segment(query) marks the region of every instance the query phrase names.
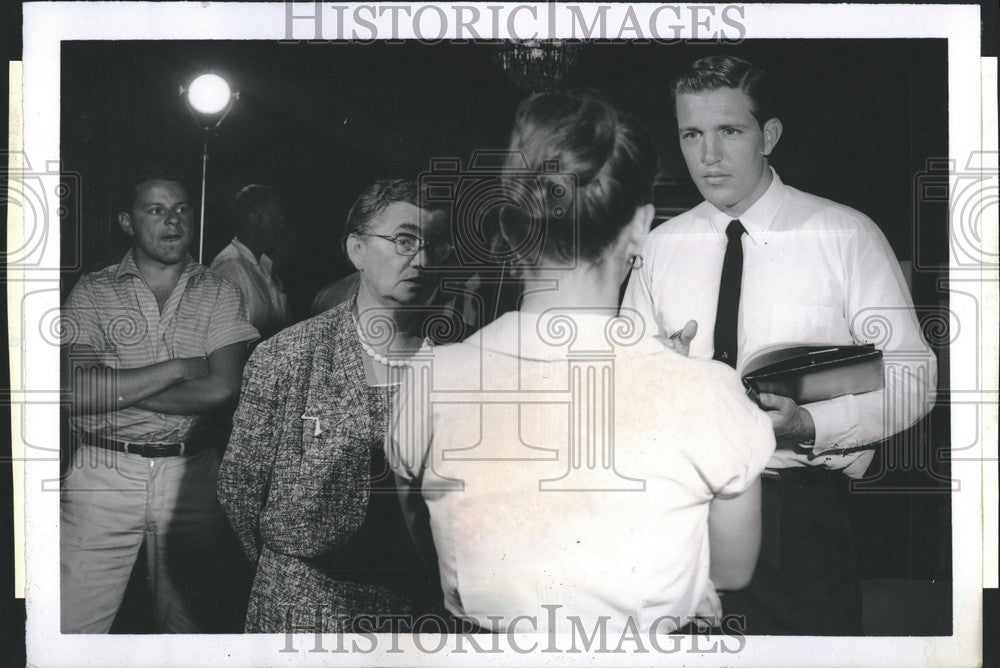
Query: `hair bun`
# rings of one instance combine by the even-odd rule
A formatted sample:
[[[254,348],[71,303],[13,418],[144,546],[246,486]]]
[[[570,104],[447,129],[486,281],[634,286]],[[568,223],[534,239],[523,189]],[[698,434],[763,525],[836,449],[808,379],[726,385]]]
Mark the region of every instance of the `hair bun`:
[[[592,143],[593,149],[590,164],[595,176],[612,157],[618,136],[618,119],[616,111],[608,104],[602,101],[596,100],[589,105],[589,112],[595,114],[592,125],[593,131]]]
[[[502,221],[510,241],[535,240],[544,246],[541,251],[546,257],[596,259],[617,238],[621,230],[631,219],[639,205],[650,201],[656,166],[655,147],[645,130],[632,118],[616,111],[614,107],[594,92],[581,91],[566,93],[542,93],[527,99],[519,107],[509,146],[512,154],[523,156],[523,162],[539,174],[534,178],[510,178],[506,189],[511,202],[524,202],[522,211],[511,211]],[[531,191],[535,197],[518,197],[518,191]],[[549,164],[558,162],[558,174],[553,173]]]

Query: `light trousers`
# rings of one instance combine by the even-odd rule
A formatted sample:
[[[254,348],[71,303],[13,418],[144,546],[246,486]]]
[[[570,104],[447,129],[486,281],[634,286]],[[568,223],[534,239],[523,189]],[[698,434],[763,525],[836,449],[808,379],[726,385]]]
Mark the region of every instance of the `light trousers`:
[[[210,448],[198,454],[174,457],[149,458],[82,445],[75,452],[61,489],[61,621],[63,633],[108,633],[122,602],[140,548],[145,540],[149,583],[158,630],[170,633],[193,633],[213,630],[213,607],[217,607],[222,543],[230,529],[216,497],[217,454]]]

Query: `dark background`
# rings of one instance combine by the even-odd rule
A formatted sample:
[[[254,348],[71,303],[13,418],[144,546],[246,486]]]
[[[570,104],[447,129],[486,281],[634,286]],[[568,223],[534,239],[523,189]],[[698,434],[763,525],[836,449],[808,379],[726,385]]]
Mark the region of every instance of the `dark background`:
[[[170,42],[64,42],[63,47],[61,150],[65,171],[78,172],[83,208],[70,212],[63,227],[64,256],[72,267],[63,290],[69,290],[79,272],[115,262],[127,246],[115,219],[115,194],[129,165],[153,162],[177,165],[190,175],[192,198],[199,196],[202,136],[177,91],[208,68],[226,77],[240,91],[239,99],[212,139],[209,149],[205,260],[210,260],[232,237],[224,212],[235,190],[251,182],[277,185],[292,207],[298,233],[283,260],[293,306],[304,317],[303,305],[321,285],[350,271],[336,247],[346,210],[362,188],[378,176],[411,176],[428,169],[432,157],[457,156],[467,161],[474,150],[504,148],[517,102],[527,94],[495,64],[496,45],[344,44],[174,41]],[[913,260],[914,217],[913,180],[928,158],[947,155],[946,41],[942,40],[767,40],[720,48],[718,44],[664,46],[593,43],[579,46],[579,60],[562,84],[596,88],[621,106],[631,109],[654,134],[662,160],[658,206],[683,210],[701,200],[689,180],[677,144],[668,82],[679,67],[702,55],[729,50],[771,71],[787,96],[781,114],[786,129],[772,161],[786,183],[858,208],[880,224],[900,259]],[[921,265],[945,263],[946,222],[943,217],[921,237]],[[937,303],[932,276],[918,276],[918,302]]]
[[[191,196],[198,198],[202,137],[178,90],[208,68],[226,77],[239,91],[239,100],[213,137],[209,149],[205,255],[206,265],[233,235],[226,221],[227,201],[247,183],[272,183],[286,196],[297,231],[277,259],[297,320],[306,317],[309,303],[320,286],[351,271],[339,251],[339,234],[349,205],[364,186],[379,176],[413,176],[428,169],[431,157],[456,156],[468,161],[475,150],[504,148],[516,105],[527,90],[504,73],[496,62],[497,45],[341,44],[176,41],[172,42],[66,42],[62,48],[61,154],[65,171],[78,189],[80,206],[71,206],[63,226],[64,296],[82,273],[117,261],[128,245],[116,222],[116,195],[128,166],[148,162],[178,165],[191,175]],[[916,184],[929,159],[947,156],[947,42],[945,40],[750,40],[739,45],[687,44],[674,46],[603,43],[579,45],[579,60],[560,85],[593,87],[638,116],[652,132],[662,160],[655,200],[662,218],[700,202],[679,152],[668,83],[675,71],[698,57],[720,52],[735,53],[769,70],[784,93],[780,114],[785,130],[771,162],[787,184],[852,206],[876,220],[901,261],[912,263],[913,296],[921,317],[928,323],[947,312],[948,294],[938,286],[947,269],[947,210],[918,202]],[[926,420],[886,444],[871,470],[875,476],[853,495],[863,579],[935,582],[941,606],[919,627],[927,632],[950,633],[950,499],[947,491],[949,430],[947,406],[940,406]],[[946,389],[949,372],[946,336],[928,337],[938,353],[940,384]],[[923,455],[903,462],[899,453],[915,448]]]

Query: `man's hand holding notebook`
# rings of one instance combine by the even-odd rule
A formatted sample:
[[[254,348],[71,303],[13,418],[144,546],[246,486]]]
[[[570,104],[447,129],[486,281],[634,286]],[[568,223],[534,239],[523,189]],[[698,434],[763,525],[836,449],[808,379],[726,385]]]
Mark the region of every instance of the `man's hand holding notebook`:
[[[882,351],[871,345],[819,345],[783,344],[765,348],[753,354],[743,365],[742,380],[748,395],[759,404],[759,393],[769,393],[788,397],[800,405],[845,395],[862,393],[882,389],[884,385]]]

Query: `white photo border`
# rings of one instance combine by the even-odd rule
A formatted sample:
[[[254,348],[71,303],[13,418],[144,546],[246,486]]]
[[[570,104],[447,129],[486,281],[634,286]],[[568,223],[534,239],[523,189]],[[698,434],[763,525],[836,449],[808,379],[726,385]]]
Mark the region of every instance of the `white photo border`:
[[[310,653],[314,639],[307,634],[295,638],[296,652],[282,652],[285,636],[72,636],[59,633],[59,495],[42,489],[60,476],[57,459],[26,461],[27,651],[32,665],[298,665],[329,664],[356,665],[469,663],[532,666],[540,662],[593,665],[595,656],[587,652],[573,654],[519,653],[512,648],[500,654],[420,652],[409,635],[400,637],[396,647],[386,643],[367,654]],[[280,40],[289,38],[287,4],[214,3],[50,2],[24,5],[24,150],[27,161],[37,173],[60,155],[60,43],[65,40]],[[686,639],[675,653],[597,655],[596,660],[632,665],[675,663],[689,665],[858,665],[907,666],[920,664],[969,665],[977,663],[981,646],[982,520],[980,425],[952,423],[952,443],[978,443],[952,465],[952,476],[961,481],[961,491],[954,493],[952,506],[954,634],[950,637],[836,638],[792,637],[748,637],[738,654],[707,650],[706,638]],[[980,18],[978,6],[916,5],[740,5],[746,39],[781,38],[944,38],[948,40],[949,154],[960,166],[981,149]],[[25,396],[40,397],[24,404],[26,442],[58,444],[58,369],[58,350],[40,336],[40,325],[59,307],[59,229],[52,227],[40,256],[39,270],[26,277],[25,291],[37,297],[24,302]],[[980,356],[996,360],[996,332],[983,328],[986,351],[960,347],[951,349],[951,388],[975,388],[995,402],[995,388],[977,388]],[[546,36],[565,37],[565,20],[555,21],[556,34],[548,35],[546,21],[531,22],[527,11],[516,22],[528,36],[533,27]],[[981,304],[984,297],[982,282],[993,278],[985,269],[979,282],[951,273]],[[978,322],[976,309],[957,299],[952,304],[955,321]],[[632,11],[644,18],[660,4],[614,5],[614,12]],[[307,40],[315,36],[309,22],[297,21],[291,37]],[[58,172],[45,176],[50,210],[58,205],[53,194]],[[539,639],[518,635],[519,647],[529,647]],[[402,25],[401,38],[413,37],[411,25]],[[390,29],[387,20],[377,22],[380,36]],[[315,3],[298,4],[296,11],[309,12]],[[549,5],[536,2],[537,12],[544,17]],[[492,37],[509,38],[506,24]],[[691,36],[689,26],[680,37]]]

